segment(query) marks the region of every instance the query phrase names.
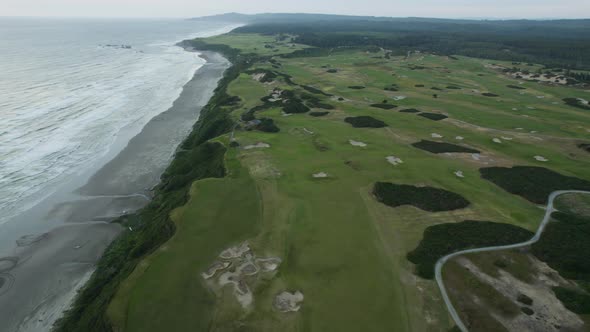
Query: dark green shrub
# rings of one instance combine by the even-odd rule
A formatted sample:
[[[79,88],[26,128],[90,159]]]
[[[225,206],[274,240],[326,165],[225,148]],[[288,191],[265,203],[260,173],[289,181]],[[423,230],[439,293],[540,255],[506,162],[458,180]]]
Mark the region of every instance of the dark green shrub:
[[[398,112],[405,113],[419,113],[420,111],[416,109],[412,108],[408,109],[403,109]]]
[[[549,194],[554,191],[561,190],[590,190],[590,182],[577,178],[563,175],[542,167],[518,166],[510,168],[498,167],[480,168],[480,173],[483,178],[494,183],[505,190],[513,194],[521,196],[534,203],[541,204],[546,204]]]
[[[431,120],[438,121],[448,118],[447,116],[442,114],[436,113],[421,113],[417,115],[420,116],[421,116]]]
[[[331,112],[310,112],[309,115],[312,116],[317,117],[321,117],[326,115],[330,113]]]
[[[423,237],[417,248],[407,254],[407,259],[416,265],[416,273],[423,278],[430,279],[434,278],[434,267],[437,261],[444,256],[455,252],[467,249],[512,244],[526,241],[530,239],[534,234],[528,230],[509,224],[484,221],[468,221],[440,224],[428,227],[423,233]]]
[[[353,127],[358,128],[380,128],[388,126],[382,121],[374,118],[370,116],[358,116],[356,117],[349,117],[345,118],[345,122],[346,122],[352,125]]]
[[[441,189],[429,187],[418,187],[410,185],[400,185],[391,183],[377,182],[374,186],[373,193],[378,201],[389,206],[394,207],[405,205],[411,205],[423,210],[432,212],[443,211],[448,211],[465,208],[471,203],[458,194]]]
[[[380,104],[374,104],[370,105],[371,107],[378,108],[386,110],[389,110],[397,107],[397,105],[390,104],[386,104],[382,103]]]
[[[571,311],[578,314],[590,314],[590,295],[584,292],[563,287],[554,287],[553,291],[558,299],[562,302],[565,307]]]
[[[458,145],[448,143],[438,142],[426,140],[411,144],[415,147],[435,154],[444,153],[479,153],[479,151],[474,149]]]

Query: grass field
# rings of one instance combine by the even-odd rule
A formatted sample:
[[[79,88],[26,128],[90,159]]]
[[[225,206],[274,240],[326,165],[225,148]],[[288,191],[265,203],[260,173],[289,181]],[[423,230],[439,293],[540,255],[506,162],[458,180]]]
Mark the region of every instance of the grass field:
[[[563,104],[562,98],[575,97],[590,99],[588,91],[514,80],[488,66],[494,61],[460,57],[456,59],[424,54],[384,59],[382,54],[349,49],[321,57],[290,58],[274,57],[274,62],[259,62],[252,66],[287,74],[296,84],[311,86],[333,96],[313,94],[323,102],[336,107],[320,118],[303,113],[285,116],[277,106],[255,114],[256,118],[271,118],[281,131],[277,133],[235,130],[234,137],[241,147],[229,148],[225,159],[229,174],[227,178],[202,180],[193,184],[190,203],[172,214],[177,227],[176,235],[142,263],[124,283],[109,308],[109,316],[116,328],[126,331],[386,331],[447,331],[452,325],[434,282],[417,277],[406,255],[418,245],[427,226],[471,220],[486,220],[512,224],[534,231],[544,212],[536,205],[481,178],[478,169],[493,166],[542,166],[568,176],[590,180],[590,155],[576,146],[590,140],[590,112]],[[254,303],[242,309],[228,287],[219,292],[208,287],[200,276],[222,250],[247,239],[254,252],[283,259],[276,275],[253,285]],[[378,202],[371,193],[376,182],[436,187],[461,195],[471,203],[467,208],[444,212],[426,212],[411,206],[392,208]],[[280,76],[271,83],[263,83],[244,73],[231,83],[227,92],[242,99],[231,116],[237,121],[243,112],[263,103],[260,99],[276,89],[291,89],[299,95],[307,91],[299,86],[290,86]],[[269,56],[293,51],[304,46],[279,42],[272,36],[230,34],[205,40],[211,43],[223,43],[246,52]],[[284,290],[300,290],[305,297],[299,312],[282,313],[272,308],[274,296]],[[470,146],[482,153],[431,153],[411,146],[422,139]],[[370,116],[387,124],[385,128],[354,128],[344,121],[346,117]],[[410,109],[449,116],[439,122],[399,110]],[[386,100],[399,108],[383,109],[369,106]],[[387,161],[392,155],[404,162],[394,165]],[[217,140],[229,146],[229,134]],[[394,83],[399,91],[384,90]],[[266,143],[269,147],[255,147],[256,143]],[[482,96],[488,91],[499,97]],[[546,161],[537,161],[534,156],[542,156]],[[514,84],[527,89],[508,88]],[[349,89],[358,85],[366,89]],[[326,177],[312,176],[324,172]]]

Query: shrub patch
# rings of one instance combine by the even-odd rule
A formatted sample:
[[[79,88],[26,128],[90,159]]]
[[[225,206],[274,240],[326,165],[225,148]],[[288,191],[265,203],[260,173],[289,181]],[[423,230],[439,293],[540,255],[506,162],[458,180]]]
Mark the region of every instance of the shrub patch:
[[[480,173],[483,178],[494,183],[505,190],[513,194],[518,195],[534,203],[541,204],[546,204],[549,196],[551,192],[559,190],[590,190],[590,182],[579,178],[566,176],[542,167],[516,166],[511,168],[495,167],[484,168],[480,169]]]
[[[465,208],[471,203],[458,194],[441,189],[430,187],[418,187],[410,185],[400,185],[391,183],[377,182],[374,186],[373,193],[376,197],[378,201],[392,207],[396,207],[404,205],[411,205],[423,210],[431,212],[448,211]]]
[[[346,122],[352,125],[353,127],[358,128],[382,128],[387,126],[387,124],[380,120],[374,118],[370,116],[360,116],[356,117],[349,117],[345,118],[345,122]]]
[[[411,144],[413,146],[420,149],[433,153],[437,154],[442,153],[480,153],[480,151],[470,148],[462,146],[449,143],[431,141],[427,140],[422,140],[419,142]]]
[[[448,118],[448,117],[442,114],[436,113],[421,113],[417,115],[420,116],[427,118],[431,120],[438,121]]]
[[[408,108],[410,109],[403,109],[398,112],[407,113],[419,113],[420,111],[416,109],[412,108]]]
[[[386,104],[382,103],[380,104],[374,104],[370,105],[371,107],[378,108],[386,110],[389,110],[397,107],[397,105],[390,104]]]
[[[522,242],[530,239],[535,234],[523,228],[509,224],[486,221],[476,221],[469,220],[456,223],[450,223],[440,224],[428,227],[423,233],[423,237],[417,248],[407,254],[407,259],[416,265],[416,273],[421,277],[428,279],[434,278],[434,267],[438,259],[448,254],[467,249],[500,245],[505,245]]]
[[[364,86],[350,86],[347,88],[352,89],[359,90],[367,88]]]
[[[317,117],[321,117],[326,115],[330,113],[331,112],[324,111],[322,112],[310,112],[309,115],[312,116]]]

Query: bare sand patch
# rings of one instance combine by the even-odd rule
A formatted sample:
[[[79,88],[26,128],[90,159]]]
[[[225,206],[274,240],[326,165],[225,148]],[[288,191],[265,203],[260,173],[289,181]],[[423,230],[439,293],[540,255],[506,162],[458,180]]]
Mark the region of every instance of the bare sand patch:
[[[458,170],[459,171],[455,171],[454,173],[457,177],[462,178],[464,178],[464,175],[462,171]]]
[[[362,142],[353,140],[349,140],[349,143],[354,146],[362,147],[366,147],[367,145],[367,144]]]
[[[549,160],[542,156],[537,156],[539,155],[535,156],[534,155],[534,159],[541,162],[545,162],[549,161]]]
[[[464,140],[464,137],[460,136],[456,136],[455,139],[458,140]]]
[[[495,143],[501,144],[502,143],[501,139],[497,138],[493,138],[492,141]]]
[[[201,273],[201,275],[208,285],[215,291],[220,292],[224,287],[228,285],[232,287],[235,298],[245,310],[254,302],[254,297],[252,289],[256,287],[263,273],[265,279],[272,277],[278,268],[282,261],[279,257],[257,258],[246,241],[243,243],[230,247],[222,251],[219,256],[220,260],[215,261],[205,272]],[[220,275],[215,279],[214,277]]]
[[[431,136],[433,138],[443,138],[443,136],[437,133],[432,133]]]
[[[387,156],[386,159],[389,163],[395,166],[399,164],[401,164],[404,162],[401,159],[394,156]]]
[[[304,300],[304,295],[299,291],[295,291],[293,294],[287,291],[283,291],[275,296],[273,303],[273,305],[278,311],[286,313],[287,312],[295,312],[299,311],[300,307],[300,303]]]
[[[270,148],[270,145],[266,143],[260,142],[258,142],[258,143],[250,145],[244,146],[243,149],[246,150],[262,148]]]
[[[328,174],[324,172],[320,172],[318,173],[312,174],[312,177],[315,178],[327,178],[328,176]]]

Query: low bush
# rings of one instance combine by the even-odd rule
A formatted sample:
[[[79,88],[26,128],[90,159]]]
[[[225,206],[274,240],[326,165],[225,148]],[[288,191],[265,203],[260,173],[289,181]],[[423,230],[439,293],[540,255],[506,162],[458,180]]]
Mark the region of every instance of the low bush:
[[[497,167],[481,168],[480,173],[483,178],[494,183],[505,190],[513,194],[518,195],[534,203],[541,204],[546,204],[549,196],[551,192],[559,190],[590,190],[590,182],[579,178],[566,176],[542,167],[520,166],[516,166],[511,168]]]
[[[493,93],[489,93],[490,92],[486,93],[482,93],[483,96],[490,97],[498,97],[499,95]]]
[[[417,115],[420,116],[427,118],[431,120],[438,121],[448,118],[448,117],[442,114],[436,113],[421,113]]]
[[[590,295],[587,293],[581,291],[563,287],[553,287],[553,291],[558,299],[559,299],[566,308],[575,313],[580,314],[590,314]]]
[[[423,140],[411,145],[415,147],[435,154],[444,153],[479,153],[480,151],[470,148],[462,146],[449,143],[431,141],[427,140]]]
[[[321,117],[326,115],[330,113],[330,112],[325,111],[323,112],[310,112],[309,115],[315,117]]]
[[[579,148],[585,150],[585,151],[590,153],[590,143],[581,143],[577,145],[578,147]]]
[[[532,252],[536,257],[545,262],[552,268],[559,272],[563,277],[578,280],[590,280],[590,242],[590,218],[583,217],[567,213],[559,212],[554,212],[551,217],[556,221],[548,224],[540,240],[532,245]]]
[[[580,99],[576,98],[564,98],[563,100],[567,105],[578,108],[586,110],[590,110],[590,105],[582,102]]]
[[[392,207],[396,207],[404,205],[411,205],[423,210],[431,212],[448,211],[465,208],[471,203],[458,194],[441,189],[430,187],[418,187],[410,185],[400,185],[391,183],[377,182],[374,186],[373,193],[379,202]]]
[[[397,107],[397,105],[390,104],[386,104],[380,103],[382,104],[374,104],[370,105],[371,107],[378,108],[386,110],[389,110]]]
[[[416,273],[421,277],[431,280],[434,276],[434,267],[437,261],[444,256],[459,251],[474,248],[512,244],[527,241],[535,234],[523,228],[509,224],[486,221],[474,221],[468,220],[463,222],[440,224],[428,227],[423,233],[423,237],[417,248],[407,254],[407,259],[416,265]]]
[[[352,89],[359,90],[367,88],[364,86],[350,86],[347,88]]]
[[[412,108],[408,108],[410,109],[403,109],[398,112],[405,113],[419,113],[420,111],[416,109]]]
[[[526,88],[521,86],[515,85],[507,85],[508,88],[516,89],[521,90],[527,89]]]
[[[279,127],[275,124],[273,120],[269,118],[260,118],[260,124],[256,125],[255,129],[263,132],[275,133],[280,131]]]
[[[346,122],[352,125],[353,127],[358,128],[380,128],[385,127],[388,125],[387,124],[380,120],[374,118],[370,116],[358,116],[356,117],[349,117],[345,118],[345,122]]]

